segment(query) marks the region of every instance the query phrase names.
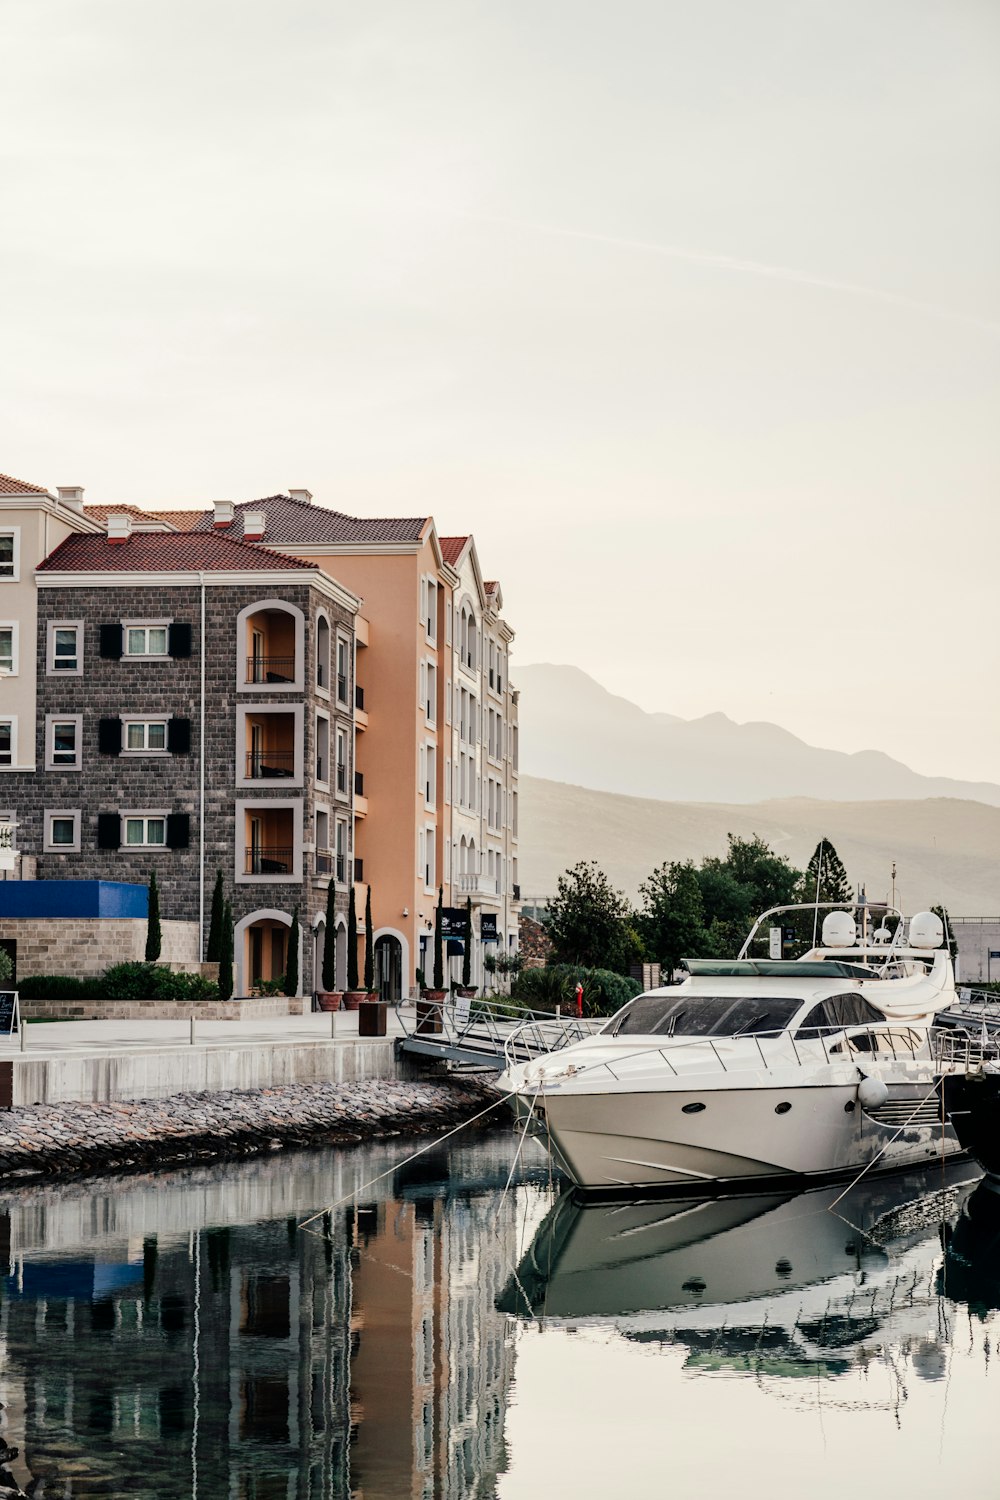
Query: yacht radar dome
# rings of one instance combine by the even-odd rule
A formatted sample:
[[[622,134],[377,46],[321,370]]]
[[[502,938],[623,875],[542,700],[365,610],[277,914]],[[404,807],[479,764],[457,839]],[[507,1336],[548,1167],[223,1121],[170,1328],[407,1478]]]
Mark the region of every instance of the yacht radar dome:
[[[824,946],[834,948],[852,947],[855,943],[857,933],[855,920],[850,913],[841,911],[831,911],[824,917],[822,927],[822,942]]]
[[[935,949],[941,947],[944,941],[944,928],[941,919],[934,912],[926,911],[915,914],[910,920],[908,936],[908,943],[911,948],[924,949]]]

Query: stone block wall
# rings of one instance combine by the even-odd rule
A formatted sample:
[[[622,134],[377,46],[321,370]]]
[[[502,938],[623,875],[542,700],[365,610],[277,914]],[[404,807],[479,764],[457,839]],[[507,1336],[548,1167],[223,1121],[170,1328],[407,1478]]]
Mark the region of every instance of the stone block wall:
[[[70,975],[76,977],[97,977],[113,964],[144,960],[147,925],[145,919],[125,918],[0,918],[0,939],[13,939],[17,945],[17,980],[42,975]],[[162,924],[162,946],[160,962],[189,972],[199,972],[197,922],[165,920]]]
[[[522,913],[519,920],[519,949],[525,968],[542,968],[550,961],[553,946],[542,924]]]

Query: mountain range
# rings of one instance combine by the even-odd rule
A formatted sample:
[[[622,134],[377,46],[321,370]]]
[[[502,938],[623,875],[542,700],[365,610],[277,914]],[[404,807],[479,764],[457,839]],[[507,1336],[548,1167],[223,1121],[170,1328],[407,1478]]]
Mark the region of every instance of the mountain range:
[[[867,750],[851,754],[812,746],[776,725],[765,722],[736,723],[720,712],[690,721],[665,713],[648,713],[627,699],[612,694],[576,666],[541,664],[518,667],[514,678],[519,689],[520,759],[521,773],[602,791],[677,802],[749,803],[787,797],[843,801],[940,798],[965,799],[1000,807],[1000,785],[920,775],[882,752]]]

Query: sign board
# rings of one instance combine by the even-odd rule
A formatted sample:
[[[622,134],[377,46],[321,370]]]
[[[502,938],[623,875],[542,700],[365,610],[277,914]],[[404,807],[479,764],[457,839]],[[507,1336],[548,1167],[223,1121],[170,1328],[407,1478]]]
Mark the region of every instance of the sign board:
[[[989,960],[1000,960],[1000,950],[989,950]]]
[[[460,1029],[467,1027],[470,1019],[471,996],[458,996],[455,1001],[454,1018],[455,1026]]]
[[[769,957],[772,959],[781,959],[782,955],[782,928],[772,926],[769,930]]]
[[[12,1035],[20,1030],[19,1002],[18,991],[0,991],[0,1034]]]
[[[482,912],[480,919],[480,937],[483,942],[498,942],[497,914]]]
[[[447,939],[451,938],[464,940],[466,927],[466,908],[442,907],[442,938]]]

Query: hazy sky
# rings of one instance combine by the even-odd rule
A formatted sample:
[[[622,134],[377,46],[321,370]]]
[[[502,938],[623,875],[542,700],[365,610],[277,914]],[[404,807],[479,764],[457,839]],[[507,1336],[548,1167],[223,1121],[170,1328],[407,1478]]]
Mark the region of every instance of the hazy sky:
[[[0,469],[47,485],[84,484],[88,500],[187,504],[306,485],[322,502],[360,513],[434,513],[443,532],[475,530],[487,576],[500,576],[520,660],[571,661],[649,709],[772,719],[820,745],[883,748],[923,771],[1000,780],[1000,531],[996,503],[1000,473],[1000,7],[992,0],[462,0],[6,0],[1,11],[0,169],[6,225],[0,249]]]

